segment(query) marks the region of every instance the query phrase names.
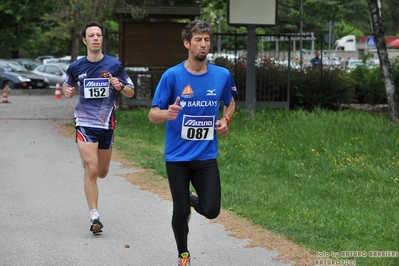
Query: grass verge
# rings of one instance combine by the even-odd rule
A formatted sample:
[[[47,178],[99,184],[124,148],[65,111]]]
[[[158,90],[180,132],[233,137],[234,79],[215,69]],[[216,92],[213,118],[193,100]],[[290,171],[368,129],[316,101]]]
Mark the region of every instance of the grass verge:
[[[399,258],[372,257],[392,254],[382,252],[398,251],[399,191],[399,139],[398,128],[384,115],[353,110],[335,112],[320,110],[314,112],[259,109],[252,117],[247,117],[245,110],[239,108],[232,120],[228,136],[219,138],[219,152],[218,161],[221,173],[223,197],[222,208],[247,218],[255,224],[283,236],[312,250],[316,257],[342,260],[356,261],[357,265],[399,265]],[[118,121],[115,148],[123,154],[125,158],[138,163],[140,167],[152,169],[158,174],[165,177],[163,151],[165,124],[151,124],[147,118],[148,109],[130,111],[121,111],[117,113]],[[348,253],[356,250],[363,253]]]

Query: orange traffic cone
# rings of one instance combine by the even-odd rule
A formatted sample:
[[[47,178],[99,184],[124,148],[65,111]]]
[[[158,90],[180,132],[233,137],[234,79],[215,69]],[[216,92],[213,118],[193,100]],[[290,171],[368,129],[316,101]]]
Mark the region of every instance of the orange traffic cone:
[[[54,98],[55,99],[61,99],[61,92],[59,82],[57,82],[56,85],[55,93]]]
[[[4,86],[3,91],[3,98],[2,103],[11,103],[8,101],[8,97],[7,86]]]

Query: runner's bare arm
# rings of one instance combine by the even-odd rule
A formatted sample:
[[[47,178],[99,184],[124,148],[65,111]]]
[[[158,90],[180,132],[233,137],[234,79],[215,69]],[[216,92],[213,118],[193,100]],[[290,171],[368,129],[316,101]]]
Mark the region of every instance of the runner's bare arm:
[[[167,110],[162,110],[158,107],[152,107],[148,115],[149,120],[154,123],[161,123],[166,121],[167,120],[175,120],[178,114],[178,112],[183,108],[179,105],[180,99],[180,97],[177,97],[175,102],[174,104],[169,106]]]

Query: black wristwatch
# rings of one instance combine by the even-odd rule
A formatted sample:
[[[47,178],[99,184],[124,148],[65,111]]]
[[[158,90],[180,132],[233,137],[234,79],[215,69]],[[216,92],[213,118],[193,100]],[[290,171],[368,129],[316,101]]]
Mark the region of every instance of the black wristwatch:
[[[120,87],[122,88],[118,91],[122,91],[124,89],[125,85],[124,84],[120,82]]]

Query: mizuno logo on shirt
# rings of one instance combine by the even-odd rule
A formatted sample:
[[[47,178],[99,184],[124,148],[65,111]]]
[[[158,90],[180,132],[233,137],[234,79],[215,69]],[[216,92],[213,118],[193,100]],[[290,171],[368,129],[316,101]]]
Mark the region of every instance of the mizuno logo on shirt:
[[[87,82],[86,85],[88,87],[103,87],[108,86],[108,82]]]
[[[95,78],[91,79],[85,79],[84,82],[84,87],[89,88],[110,87],[109,86],[109,79],[107,78]]]
[[[207,90],[207,94],[205,95],[210,96],[215,96],[216,95],[215,91],[217,90],[215,89],[213,90]]]
[[[184,124],[186,126],[212,126],[213,124],[213,122],[211,121],[200,121],[192,119],[188,119],[190,120],[186,120]]]

